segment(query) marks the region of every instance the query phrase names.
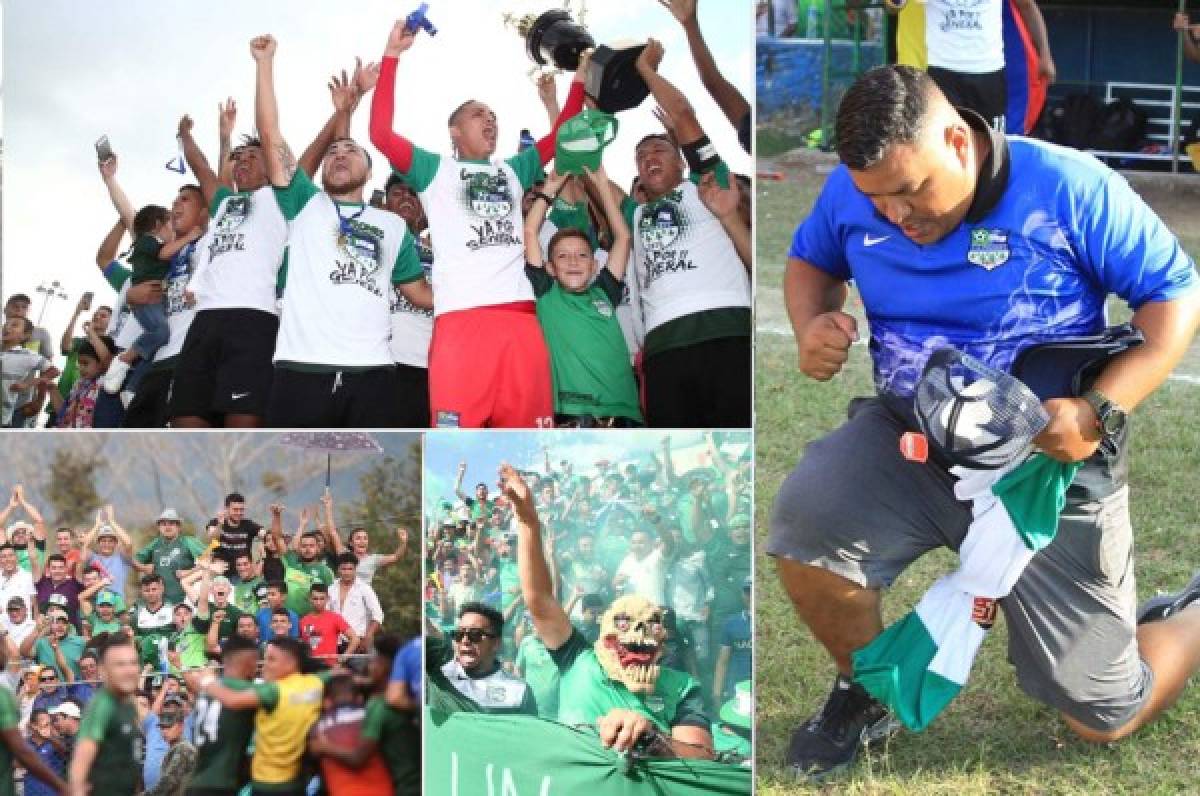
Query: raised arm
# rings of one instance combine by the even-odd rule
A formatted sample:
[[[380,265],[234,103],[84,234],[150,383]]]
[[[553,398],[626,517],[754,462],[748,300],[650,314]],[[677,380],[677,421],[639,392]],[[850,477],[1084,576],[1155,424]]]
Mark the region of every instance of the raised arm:
[[[704,133],[698,122],[693,108],[688,100],[675,86],[660,75],[657,70],[664,54],[663,45],[657,40],[652,38],[637,60],[636,66],[640,75],[646,82],[659,106],[668,114],[674,125],[674,131],[680,145],[684,147],[698,142],[704,137]]]
[[[379,567],[387,566],[395,563],[403,559],[406,554],[409,538],[409,531],[405,528],[397,528],[397,547],[394,553],[380,556],[378,562]]]
[[[118,164],[117,155],[113,156],[99,165],[99,170],[113,205],[118,214],[125,229],[132,231],[134,219],[136,212],[131,202],[116,179]]]
[[[62,357],[69,357],[74,345],[74,338],[73,334],[80,315],[84,312],[84,297],[81,297],[74,310],[70,319],[66,325],[62,336],[60,340],[60,350]]]
[[[538,96],[547,113],[548,122],[553,126],[556,122],[561,112],[557,98],[555,75],[547,73],[540,76],[536,82]]]
[[[333,547],[335,554],[339,555],[347,550],[337,530],[334,516],[332,495],[327,487],[321,498],[325,521],[324,528],[324,533],[328,543]]]
[[[462,489],[463,480],[467,471],[467,466],[466,462],[461,462],[457,471],[454,488],[454,491],[457,497],[465,502],[469,499]]]
[[[738,128],[751,110],[748,102],[730,81],[721,74],[704,38],[699,25],[697,11],[698,0],[659,0],[680,22],[685,32],[691,54],[705,88],[734,127]]]
[[[500,467],[500,472],[504,493],[512,505],[517,517],[518,533],[518,569],[523,598],[539,637],[549,650],[559,649],[572,634],[573,630],[568,616],[555,597],[551,572],[546,562],[540,523],[529,487],[512,466],[505,464]]]
[[[556,138],[558,130],[566,121],[580,113],[584,106],[584,83],[586,71],[591,55],[591,50],[586,50],[581,54],[579,64],[573,79],[565,102],[557,117],[553,120],[550,132],[535,143],[543,165],[547,164],[554,158],[556,145]]]
[[[544,255],[539,237],[539,233],[552,204],[565,183],[567,176],[552,171],[547,177],[541,191],[535,191],[533,201],[529,212],[525,219],[524,230],[525,256],[527,264],[536,268],[544,268]]]
[[[230,97],[223,103],[218,103],[219,137],[218,174],[217,180],[219,186],[233,187],[232,135],[235,128],[237,113],[236,102]]]
[[[178,126],[178,136],[181,143],[185,160],[188,166],[196,176],[200,188],[206,203],[211,204],[219,184],[218,177],[192,135],[194,123],[190,116],[184,115],[181,119]]]
[[[377,86],[372,102],[369,129],[369,136],[375,147],[384,155],[395,170],[405,173],[411,171],[413,154],[412,142],[394,132],[395,79],[400,56],[411,47],[415,39],[415,31],[408,30],[404,18],[396,21],[388,37]]]
[[[597,173],[586,172],[587,181],[599,196],[604,215],[612,234],[612,238],[606,268],[619,282],[624,280],[632,243],[631,232],[620,209],[619,200],[613,189],[613,184],[602,165]]]
[[[109,503],[104,509],[108,523],[116,534],[119,544],[124,546],[127,555],[131,555],[133,547],[132,539],[126,530],[116,521],[113,506]]]
[[[268,532],[274,540],[275,547],[278,555],[282,557],[286,550],[282,529],[282,516],[284,509],[283,505],[278,503],[270,505],[271,521]]]
[[[308,175],[315,175],[330,145],[339,138],[349,137],[353,114],[362,96],[373,87],[378,75],[378,67],[374,65],[364,68],[360,59],[356,59],[356,66],[352,78],[345,70],[332,76],[328,85],[334,110],[324,126],[301,155],[299,165]],[[363,83],[360,92],[360,79]]]
[[[297,167],[296,159],[281,132],[274,77],[274,58],[277,47],[276,39],[269,35],[263,35],[252,40],[250,44],[251,52],[256,64],[256,124],[259,131],[266,164],[267,176],[272,185],[282,188],[290,184]]]
[[[738,210],[740,194],[740,190],[736,179],[729,179],[727,188],[720,185],[716,173],[709,171],[701,177],[698,192],[703,204],[720,222],[748,273],[751,272],[753,260],[751,231]]]

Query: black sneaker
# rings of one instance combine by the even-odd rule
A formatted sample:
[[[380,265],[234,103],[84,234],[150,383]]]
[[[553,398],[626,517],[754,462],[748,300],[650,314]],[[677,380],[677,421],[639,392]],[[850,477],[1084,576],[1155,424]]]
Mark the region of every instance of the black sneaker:
[[[1138,624],[1164,619],[1177,613],[1196,601],[1200,600],[1200,571],[1185,586],[1182,591],[1172,594],[1165,594],[1157,596],[1148,600],[1139,607],[1137,620]]]
[[[862,686],[839,674],[830,695],[821,710],[793,733],[787,755],[787,763],[798,777],[814,781],[819,781],[851,765],[856,758],[860,746],[889,737],[899,730],[901,725],[893,719],[887,707],[870,696]]]

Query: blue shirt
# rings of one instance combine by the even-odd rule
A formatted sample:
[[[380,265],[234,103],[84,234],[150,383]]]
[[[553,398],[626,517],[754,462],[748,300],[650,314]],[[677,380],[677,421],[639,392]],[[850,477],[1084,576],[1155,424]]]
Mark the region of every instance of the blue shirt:
[[[1136,309],[1147,302],[1176,299],[1198,284],[1194,265],[1166,226],[1120,176],[1088,154],[1038,141],[1014,137],[1007,139],[1008,182],[992,203],[980,208],[942,240],[926,246],[917,245],[876,211],[870,199],[856,189],[844,164],[832,172],[810,216],[797,228],[789,253],[841,280],[854,279],[866,310],[877,392],[910,397],[931,352],[950,346],[1008,372],[1020,351],[1037,342],[1096,333],[1106,327],[1105,302],[1109,293],[1118,295]],[[1003,151],[1005,138],[993,138]]]
[[[50,742],[46,741],[38,745],[30,744],[38,756],[47,767],[65,779],[66,775],[66,762],[58,753]],[[28,772],[25,779],[24,796],[57,796],[58,791]]]
[[[264,643],[271,640],[275,637],[270,628],[270,619],[274,609],[268,607],[264,607],[259,610],[257,614],[257,620],[260,638]],[[289,616],[290,623],[289,636],[295,638],[299,638],[299,622],[298,617],[295,612],[290,609],[286,609]]]
[[[390,678],[390,682],[405,682],[410,695],[415,701],[420,702],[421,696],[422,664],[422,646],[420,637],[415,637],[402,646],[395,656],[393,668]]]
[[[125,600],[125,590],[131,563],[128,555],[119,549],[110,556],[104,556],[94,551],[90,553],[89,558],[86,563],[89,567],[94,562],[98,562],[104,569],[111,579],[111,584],[107,589],[115,593]]]
[[[722,627],[720,643],[721,647],[730,647],[731,651],[722,692],[727,699],[734,695],[735,685],[739,682],[752,679],[753,666],[752,659],[752,625],[749,612],[744,610],[727,619]]]

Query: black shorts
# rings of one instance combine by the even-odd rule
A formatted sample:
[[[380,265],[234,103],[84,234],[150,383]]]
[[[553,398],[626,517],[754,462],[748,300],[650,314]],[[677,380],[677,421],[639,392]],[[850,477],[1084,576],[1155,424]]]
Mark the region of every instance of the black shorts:
[[[994,129],[1004,132],[1007,107],[1007,84],[1003,70],[990,73],[972,74],[956,72],[938,67],[930,66],[927,73],[943,92],[951,104],[957,107],[966,107],[978,113]]]
[[[273,371],[272,362],[279,322],[278,316],[259,310],[241,308],[206,310],[197,313],[190,326],[176,368],[169,413],[172,418],[193,416],[205,418],[230,414],[265,416],[270,393]]]
[[[431,415],[429,393],[428,369],[404,364],[396,364],[397,379],[398,425],[404,428],[429,428]]]
[[[277,428],[400,428],[397,402],[396,371],[393,365],[363,371],[305,372],[277,366],[275,370],[267,416],[267,426]]]
[[[241,790],[241,788],[225,789],[187,787],[184,792],[184,796],[236,796]]]
[[[167,426],[168,416],[167,408],[170,396],[174,370],[171,366],[149,370],[141,381],[133,398],[125,412],[122,427],[127,428],[160,428]]]
[[[712,340],[656,353],[646,359],[643,365],[645,384],[645,411],[647,426],[663,428],[749,428],[752,423],[752,346],[750,337],[731,337]]]

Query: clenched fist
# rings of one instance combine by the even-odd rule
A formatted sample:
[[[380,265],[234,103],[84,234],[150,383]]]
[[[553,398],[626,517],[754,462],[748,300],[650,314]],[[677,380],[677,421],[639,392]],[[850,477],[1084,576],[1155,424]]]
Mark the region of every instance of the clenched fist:
[[[799,342],[799,369],[811,378],[826,382],[839,372],[846,361],[851,344],[859,339],[856,320],[850,315],[839,310],[816,315],[802,330]]]

